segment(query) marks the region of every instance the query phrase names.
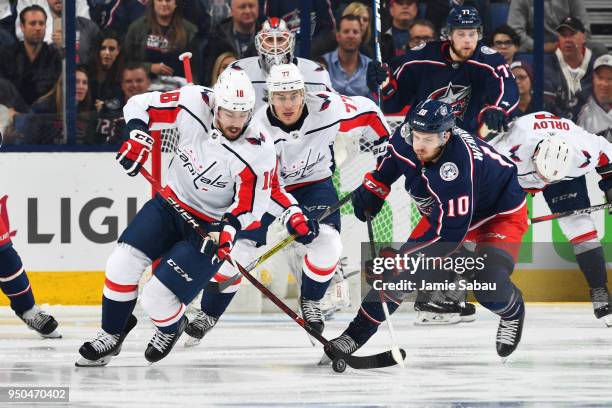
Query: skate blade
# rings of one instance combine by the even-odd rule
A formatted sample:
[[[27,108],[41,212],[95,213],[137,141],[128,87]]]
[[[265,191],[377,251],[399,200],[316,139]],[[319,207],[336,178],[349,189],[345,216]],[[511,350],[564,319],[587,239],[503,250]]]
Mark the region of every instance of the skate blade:
[[[417,325],[448,325],[460,323],[462,319],[459,313],[446,313],[444,314],[428,312],[418,312],[414,324]]]
[[[468,316],[461,316],[460,322],[467,323],[474,322],[475,320],[475,315],[470,315]]]
[[[75,362],[75,366],[78,367],[96,367],[105,366],[109,363],[112,358],[112,356],[106,356],[102,358],[97,360],[89,360],[83,357],[81,357]]]
[[[62,334],[59,331],[55,330],[54,331],[48,334],[43,334],[39,333],[40,336],[44,338],[51,338],[49,339],[58,338],[62,338]]]
[[[318,343],[318,342],[315,338],[308,334],[307,335],[312,347],[316,347]]]
[[[323,353],[325,354],[323,355],[318,363],[319,366],[323,366],[328,365],[332,363],[332,361],[327,354]]]
[[[601,318],[606,326],[607,327],[612,327],[612,314],[610,314],[605,316],[604,316]]]
[[[200,344],[201,340],[202,339],[200,339],[187,335],[187,338],[184,343],[184,347],[190,348],[188,347],[194,347]]]

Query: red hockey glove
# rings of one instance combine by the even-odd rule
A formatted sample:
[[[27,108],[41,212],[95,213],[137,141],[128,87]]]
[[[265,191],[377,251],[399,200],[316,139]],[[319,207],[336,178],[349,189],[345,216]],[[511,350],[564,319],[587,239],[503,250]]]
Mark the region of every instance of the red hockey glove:
[[[318,234],[319,230],[319,226],[318,222],[305,216],[301,209],[297,206],[293,205],[288,208],[282,216],[282,221],[291,235],[297,234],[296,241],[305,245],[311,243]]]
[[[130,131],[129,140],[125,141],[120,148],[116,156],[116,159],[128,175],[133,177],[139,173],[140,169],[147,159],[150,152],[151,152],[154,140],[150,134],[138,129],[134,129]]]

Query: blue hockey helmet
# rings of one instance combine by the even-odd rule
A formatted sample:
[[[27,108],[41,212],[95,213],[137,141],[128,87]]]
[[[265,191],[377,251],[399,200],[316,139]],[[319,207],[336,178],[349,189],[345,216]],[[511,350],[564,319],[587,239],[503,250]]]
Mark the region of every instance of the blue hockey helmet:
[[[411,109],[401,130],[402,136],[406,139],[409,144],[412,144],[412,130],[428,133],[436,133],[440,136],[440,140],[443,141],[444,132],[451,129],[455,126],[455,117],[449,104],[437,100],[429,99],[420,102],[413,108]]]
[[[474,28],[478,29],[480,39],[482,35],[482,21],[477,10],[472,6],[460,6],[452,9],[447,18],[446,35],[450,36],[452,29],[469,29]]]

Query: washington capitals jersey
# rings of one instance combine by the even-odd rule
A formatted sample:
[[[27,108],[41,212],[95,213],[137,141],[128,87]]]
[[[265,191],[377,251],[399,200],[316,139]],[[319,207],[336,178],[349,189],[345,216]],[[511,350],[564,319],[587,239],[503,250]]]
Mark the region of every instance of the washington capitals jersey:
[[[517,180],[517,169],[511,161],[499,154],[487,143],[459,128],[454,129],[437,162],[422,163],[417,157],[412,147],[406,140],[407,129],[404,125],[394,133],[389,142],[387,152],[377,168],[372,174],[374,178],[390,186],[403,175],[405,176],[405,188],[415,199],[421,213],[429,221],[427,229],[411,236],[407,243],[414,245],[414,251],[427,248],[434,255],[444,255],[453,249],[437,254],[437,247],[430,245],[435,242],[460,245],[467,233],[498,214],[512,211],[525,204],[525,194]]]
[[[247,57],[231,63],[229,67],[243,69],[251,81],[256,93],[256,103],[255,110],[268,103],[268,96],[266,79],[268,74],[263,68],[259,57]],[[327,91],[334,92],[328,71],[317,63],[308,59],[300,58],[294,58],[293,63],[298,67],[304,78],[305,88],[307,92]]]
[[[229,141],[215,127],[212,107],[214,95],[210,89],[199,86],[188,86],[176,91],[163,93],[151,92],[131,97],[123,110],[129,128],[131,121],[142,121],[151,129],[176,127],[180,135],[177,148],[168,170],[167,185],[181,202],[195,214],[206,220],[220,220],[226,212],[238,218],[243,230],[257,227],[270,202],[271,189],[276,167],[276,158],[273,141],[255,120],[237,140]]]
[[[450,41],[432,41],[410,50],[395,61],[392,81],[393,85],[387,85],[383,90],[383,95],[388,94],[383,99],[383,110],[387,113],[401,112],[407,106],[428,99],[436,99],[447,103],[452,106],[459,127],[465,129],[471,133],[475,133],[478,127],[478,116],[482,109],[490,105],[495,106],[511,115],[518,105],[518,89],[513,75],[502,56],[492,49],[479,43],[473,56],[463,63],[452,61],[449,53]],[[392,92],[394,85],[396,90]]]
[[[381,111],[375,103],[367,98],[359,96],[349,97],[330,92],[320,92],[316,93],[306,93],[304,112],[296,124],[292,127],[284,126],[272,113],[270,108],[262,107],[254,117],[263,123],[267,133],[273,138],[279,163],[279,178],[281,183],[288,191],[301,186],[323,180],[332,176],[335,164],[333,150],[333,145],[337,138],[348,137],[348,133],[359,132],[361,137],[370,142],[374,156],[384,153],[390,130]]]
[[[539,143],[544,139],[550,137],[559,137],[566,141],[574,150],[572,165],[565,181],[580,177],[597,167],[607,165],[612,160],[612,144],[603,137],[588,132],[568,119],[561,118],[548,112],[537,112],[520,117],[513,122],[508,132],[490,142],[501,153],[514,162],[518,169],[518,175],[521,186],[528,190],[540,190],[546,187],[547,183],[538,175],[532,158]]]

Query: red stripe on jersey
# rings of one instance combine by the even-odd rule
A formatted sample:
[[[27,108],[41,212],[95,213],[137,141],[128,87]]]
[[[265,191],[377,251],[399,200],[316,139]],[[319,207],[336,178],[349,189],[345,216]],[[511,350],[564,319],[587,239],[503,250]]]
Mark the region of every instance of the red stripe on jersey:
[[[601,153],[599,156],[598,161],[598,167],[601,167],[606,165],[610,163],[610,161],[608,157],[605,153]]]
[[[183,109],[179,106],[176,107],[166,108],[148,107],[147,111],[149,115],[149,127],[154,123],[174,123],[178,114]]]
[[[318,180],[304,182],[302,183],[298,183],[286,186],[285,185],[285,190],[289,192],[301,187],[324,181],[330,178],[326,176],[326,178]]]
[[[590,232],[577,236],[570,240],[571,244],[576,244],[580,243],[594,239],[597,239],[597,231],[590,231]]]
[[[284,210],[295,203],[290,199],[288,195],[280,184],[277,171],[278,167],[278,160],[277,165],[273,172],[272,176],[271,185],[271,199],[278,203]]]
[[[356,128],[365,126],[369,126],[376,132],[379,137],[388,136],[389,135],[381,119],[376,112],[372,112],[368,113],[365,113],[350,119],[341,120],[339,130],[341,132],[347,132]]]
[[[314,273],[321,276],[327,276],[334,272],[336,268],[336,264],[335,264],[331,267],[326,269],[315,267],[308,259],[308,258],[307,254],[304,258],[305,263],[309,270]]]
[[[247,165],[239,174],[241,181],[237,195],[237,205],[231,212],[231,214],[237,217],[242,214],[252,211],[253,207],[257,177]]]
[[[120,284],[113,282],[107,278],[105,280],[105,286],[109,289],[113,291],[123,293],[127,293],[135,291],[139,288],[137,284],[133,285],[126,285]]]

